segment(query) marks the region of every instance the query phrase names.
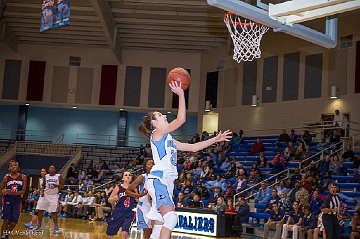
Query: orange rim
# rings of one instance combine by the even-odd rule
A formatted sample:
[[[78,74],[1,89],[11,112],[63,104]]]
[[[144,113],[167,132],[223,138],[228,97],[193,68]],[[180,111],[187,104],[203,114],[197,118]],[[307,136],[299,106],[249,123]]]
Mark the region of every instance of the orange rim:
[[[235,22],[231,20],[231,16],[229,20],[228,17],[228,16],[235,15],[237,14],[230,12],[228,12],[224,14],[224,21],[236,26],[249,26],[260,25],[259,23],[253,22],[248,22],[244,23],[240,22]]]

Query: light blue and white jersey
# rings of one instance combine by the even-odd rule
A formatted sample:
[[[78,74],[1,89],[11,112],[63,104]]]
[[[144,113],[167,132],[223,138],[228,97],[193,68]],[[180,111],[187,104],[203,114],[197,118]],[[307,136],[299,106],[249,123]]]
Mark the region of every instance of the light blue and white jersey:
[[[152,137],[155,130],[151,133],[150,139],[152,152],[152,156],[154,161],[154,165],[151,170],[150,174],[162,178],[166,178],[169,180],[174,180],[178,177],[177,166],[176,168],[177,162],[177,151],[176,146],[171,135],[166,133],[159,141],[153,141]]]
[[[54,185],[59,185],[60,183],[60,174],[50,175],[51,174],[46,174],[45,179],[45,189],[44,193],[48,195],[56,195],[60,192],[59,191],[58,187],[54,187]]]
[[[142,174],[143,178],[144,178],[142,184],[139,185],[139,194],[145,189],[145,185],[148,178],[148,174],[144,173],[146,174]],[[148,194],[145,195],[139,198],[139,204],[137,205],[141,204],[145,204],[151,206],[151,205],[148,198]]]

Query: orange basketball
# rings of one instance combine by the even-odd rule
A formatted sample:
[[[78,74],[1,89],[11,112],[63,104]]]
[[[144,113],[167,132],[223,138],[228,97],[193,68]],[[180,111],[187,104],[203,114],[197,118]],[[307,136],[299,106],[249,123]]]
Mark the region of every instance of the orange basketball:
[[[187,70],[186,70],[182,68],[173,68],[169,73],[167,78],[167,82],[170,83],[173,81],[181,82],[182,86],[181,88],[184,90],[185,90],[189,87],[190,83],[190,79],[191,79],[190,75]]]

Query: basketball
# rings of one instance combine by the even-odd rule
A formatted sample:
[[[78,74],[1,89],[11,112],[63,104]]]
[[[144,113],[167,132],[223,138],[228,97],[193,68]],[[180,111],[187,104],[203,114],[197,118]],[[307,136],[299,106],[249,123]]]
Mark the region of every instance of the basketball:
[[[182,85],[181,86],[183,90],[185,90],[189,87],[190,83],[190,75],[187,70],[186,70],[182,68],[173,68],[169,73],[167,79],[167,83],[171,83],[173,81],[181,82]]]

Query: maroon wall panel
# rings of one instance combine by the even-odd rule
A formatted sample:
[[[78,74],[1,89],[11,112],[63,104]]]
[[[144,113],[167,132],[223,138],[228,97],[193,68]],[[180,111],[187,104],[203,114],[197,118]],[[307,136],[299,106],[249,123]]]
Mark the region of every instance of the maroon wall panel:
[[[355,76],[355,93],[360,93],[360,41],[357,41],[356,44],[356,59]]]
[[[32,101],[42,101],[43,96],[44,84],[44,78],[45,74],[46,62],[44,61],[30,61],[29,68],[28,78],[27,91],[27,100]]]
[[[115,105],[116,90],[117,82],[117,72],[118,66],[116,65],[102,65],[101,78],[101,82],[100,95],[99,104],[102,105]]]

